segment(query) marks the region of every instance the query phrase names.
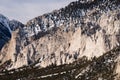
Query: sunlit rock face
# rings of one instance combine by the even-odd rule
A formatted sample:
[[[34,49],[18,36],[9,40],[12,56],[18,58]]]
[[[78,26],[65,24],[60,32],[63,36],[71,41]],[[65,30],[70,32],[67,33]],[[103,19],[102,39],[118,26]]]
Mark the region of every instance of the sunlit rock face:
[[[56,65],[66,64],[70,63],[83,56],[87,56],[88,60],[95,56],[98,57],[102,55],[106,52],[117,46],[119,46],[120,42],[120,4],[119,0],[90,0],[82,1],[84,0],[80,0],[78,1],[72,2],[67,6],[66,7],[59,10],[54,11],[35,18],[27,22],[28,23],[24,25],[21,23],[16,25],[17,22],[13,21],[13,22],[9,22],[9,26],[11,24],[12,33],[12,37],[10,41],[7,45],[5,45],[1,51],[0,60],[3,62],[7,60],[12,59],[12,64],[11,68],[17,68],[26,65],[34,63],[35,61],[39,59],[39,61],[40,61],[38,65],[42,67],[45,67],[52,64],[58,64]],[[14,23],[14,27],[12,26],[13,24]]]

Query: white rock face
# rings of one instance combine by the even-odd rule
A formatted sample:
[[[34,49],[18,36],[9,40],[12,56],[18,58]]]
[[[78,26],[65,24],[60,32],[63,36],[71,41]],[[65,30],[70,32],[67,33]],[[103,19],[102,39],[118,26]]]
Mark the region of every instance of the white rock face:
[[[90,59],[95,56],[98,57],[120,44],[120,13],[119,6],[118,6],[114,3],[117,7],[113,7],[114,6],[110,4],[113,3],[108,1],[110,0],[106,1],[106,5],[105,2],[100,1],[100,4],[91,4],[94,6],[84,6],[84,8],[80,6],[75,9],[73,9],[75,5],[85,4],[79,2],[70,4],[69,6],[63,9],[37,17],[36,18],[29,21],[25,26],[26,27],[21,27],[20,29],[13,31],[13,33],[11,41],[2,49],[0,58],[2,62],[6,61],[7,60],[12,59],[13,63],[12,67],[10,68],[17,68],[21,66],[31,64],[35,62],[36,60],[40,59],[40,63],[38,64],[42,67],[45,67],[52,64],[58,64],[56,65],[66,64],[70,63],[83,56],[87,56]],[[110,9],[109,6],[113,8],[117,8],[115,9]],[[101,8],[104,7],[106,8]]]

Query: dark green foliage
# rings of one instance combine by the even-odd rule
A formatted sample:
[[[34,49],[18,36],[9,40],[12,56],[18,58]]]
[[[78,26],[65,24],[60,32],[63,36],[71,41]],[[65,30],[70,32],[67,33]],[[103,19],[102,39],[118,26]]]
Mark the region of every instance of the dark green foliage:
[[[98,78],[100,78],[108,80],[114,80],[114,77],[118,74],[114,74],[114,72],[116,64],[115,60],[118,56],[120,52],[120,47],[117,47],[115,48],[110,51],[109,51],[101,56],[97,58],[95,57],[91,60],[89,60],[85,57],[83,57],[70,64],[66,64],[58,66],[54,65],[49,66],[45,68],[43,68],[35,67],[35,64],[39,63],[37,62],[34,64],[29,66],[25,66],[20,68],[7,71],[1,71],[0,75],[0,79],[3,80],[18,80],[16,79],[25,80],[98,80]],[[3,68],[4,67],[0,68],[3,69]]]

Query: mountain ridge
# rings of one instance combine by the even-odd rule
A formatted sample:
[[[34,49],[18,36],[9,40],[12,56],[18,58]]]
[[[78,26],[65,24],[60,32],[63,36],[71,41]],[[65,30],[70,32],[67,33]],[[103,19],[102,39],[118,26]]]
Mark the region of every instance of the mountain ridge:
[[[119,7],[120,9],[120,4],[119,0],[86,0],[89,2],[85,2],[81,0],[77,1],[74,1],[64,8],[62,8],[59,10],[54,11],[50,13],[45,14],[41,16],[36,17],[33,19],[27,22],[27,24],[23,24],[17,21],[9,21],[8,25],[9,25],[12,31],[12,37],[10,41],[3,48],[0,53],[0,58],[1,64],[8,60],[12,60],[11,66],[8,67],[8,69],[18,68],[24,66],[32,64],[38,60],[39,58],[39,62],[38,66],[41,67],[46,67],[52,64],[58,65],[69,64],[84,56],[85,56],[89,59],[91,59],[95,56],[98,57],[104,55],[104,53],[112,49],[120,44],[120,12]]]

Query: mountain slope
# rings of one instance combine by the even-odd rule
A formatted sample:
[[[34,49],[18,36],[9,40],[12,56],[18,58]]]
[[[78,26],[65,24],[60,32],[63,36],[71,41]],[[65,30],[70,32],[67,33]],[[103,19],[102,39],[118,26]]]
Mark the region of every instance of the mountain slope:
[[[24,65],[29,65],[35,62],[39,59],[39,64],[37,64],[41,67],[45,67],[54,64],[58,65],[67,64],[71,63],[77,59],[82,57],[85,56],[89,59],[90,59],[95,56],[98,57],[102,55],[106,52],[112,49],[120,44],[120,9],[120,4],[119,0],[91,0],[87,2],[85,1],[80,0],[71,3],[67,6],[58,10],[52,12],[35,18],[29,21],[28,21],[26,25],[24,25],[21,23],[17,25],[15,23],[15,28],[14,28],[12,33],[12,37],[9,43],[5,45],[1,51],[1,53],[0,57],[1,63],[3,63],[8,60],[11,59],[12,63],[10,67],[8,68],[16,68],[20,67]],[[12,25],[14,21],[9,23]]]
[[[5,44],[7,42],[11,39],[11,31],[9,25],[8,21],[9,23],[8,19],[1,14],[0,15],[0,51]]]
[[[92,60],[88,60],[87,57],[82,57],[82,58],[77,60],[70,64],[66,64],[58,66],[54,65],[49,66],[45,68],[39,68],[36,64],[34,65],[26,66],[16,69],[15,69],[8,71],[4,71],[0,73],[1,75],[0,74],[0,79],[5,80],[15,80],[19,79],[24,80],[49,80],[47,79],[52,80],[115,80],[113,79],[119,80],[120,78],[115,76],[119,76],[118,75],[116,72],[117,64],[119,64],[118,58],[117,60],[115,59],[119,57],[120,53],[120,46],[117,47],[116,47],[109,51],[103,55],[97,58],[95,56]]]

